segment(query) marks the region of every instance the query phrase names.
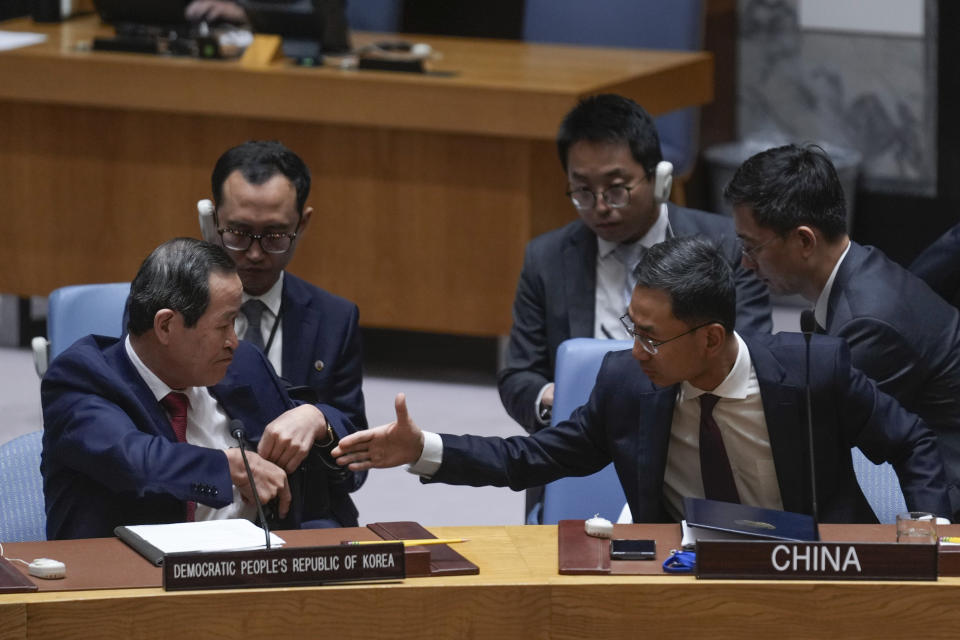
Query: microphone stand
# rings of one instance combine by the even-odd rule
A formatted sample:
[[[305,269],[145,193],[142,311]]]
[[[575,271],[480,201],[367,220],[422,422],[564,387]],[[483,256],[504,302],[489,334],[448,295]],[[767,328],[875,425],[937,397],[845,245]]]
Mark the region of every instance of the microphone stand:
[[[810,342],[816,326],[814,310],[806,309],[801,314],[801,327],[806,343],[806,382],[805,387],[808,440],[810,471],[810,476],[812,507],[812,513],[815,523],[819,522],[814,453],[814,444],[810,374]]]
[[[240,450],[248,478],[250,483],[261,524],[265,534],[265,545],[267,550],[271,549],[271,542],[269,526],[267,522],[255,483],[254,476],[250,467],[245,451],[247,443],[243,424],[239,419],[235,419],[230,422],[231,433],[240,445]]]

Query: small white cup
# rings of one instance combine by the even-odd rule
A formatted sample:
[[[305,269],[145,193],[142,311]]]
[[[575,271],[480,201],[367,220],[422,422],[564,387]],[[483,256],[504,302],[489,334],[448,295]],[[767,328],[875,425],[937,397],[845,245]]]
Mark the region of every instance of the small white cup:
[[[897,542],[908,544],[935,544],[937,540],[936,516],[930,513],[911,511],[897,514],[896,519]]]

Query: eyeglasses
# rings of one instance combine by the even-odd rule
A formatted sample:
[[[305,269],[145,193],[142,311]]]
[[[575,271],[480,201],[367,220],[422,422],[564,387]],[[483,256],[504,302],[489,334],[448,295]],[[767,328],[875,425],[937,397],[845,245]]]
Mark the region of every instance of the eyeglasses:
[[[747,248],[742,246],[741,248],[741,252],[743,256],[754,262],[756,261],[756,256],[762,248],[780,236],[774,234],[771,238],[755,246]]]
[[[620,317],[620,321],[627,333],[640,343],[641,347],[651,355],[657,355],[659,347],[684,336],[694,332],[699,329],[714,323],[713,321],[705,322],[678,335],[668,339],[660,341],[656,341],[645,335],[637,331],[631,320],[629,318],[629,314],[626,313]]]
[[[625,207],[629,202],[630,196],[630,192],[638,186],[615,185],[599,193],[599,197],[601,197],[608,207],[615,209]],[[571,200],[573,204],[578,210],[585,211],[590,211],[596,206],[598,194],[586,188],[575,189],[565,193]]]
[[[297,235],[297,232],[289,233],[276,232],[270,233],[256,234],[230,228],[219,228],[218,230],[225,248],[235,251],[246,251],[251,247],[254,240],[258,241],[262,250],[267,253],[276,254],[281,254],[288,251]]]

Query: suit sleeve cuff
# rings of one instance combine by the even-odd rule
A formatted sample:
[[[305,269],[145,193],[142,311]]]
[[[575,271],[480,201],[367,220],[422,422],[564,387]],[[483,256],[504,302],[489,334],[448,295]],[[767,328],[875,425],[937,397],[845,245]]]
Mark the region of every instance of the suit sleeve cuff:
[[[439,434],[427,431],[423,431],[423,450],[420,457],[414,464],[408,465],[407,471],[422,477],[430,478],[438,471],[442,463],[443,443]]]
[[[543,426],[550,426],[550,420],[544,420],[541,416],[541,404],[543,396],[548,387],[554,383],[546,383],[540,390],[535,400],[534,407],[534,415],[538,423]]]

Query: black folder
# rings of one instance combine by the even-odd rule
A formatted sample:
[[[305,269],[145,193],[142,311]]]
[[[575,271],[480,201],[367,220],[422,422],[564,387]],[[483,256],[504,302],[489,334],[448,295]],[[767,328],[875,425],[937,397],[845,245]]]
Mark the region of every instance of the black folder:
[[[801,541],[819,541],[818,529],[815,520],[810,515],[705,499],[686,497],[684,503],[686,524],[699,539],[741,539],[748,538],[770,540]]]

